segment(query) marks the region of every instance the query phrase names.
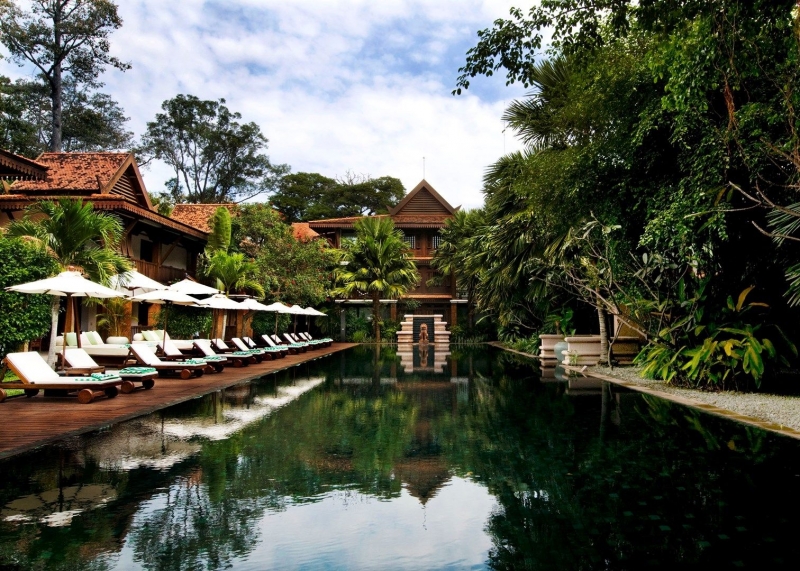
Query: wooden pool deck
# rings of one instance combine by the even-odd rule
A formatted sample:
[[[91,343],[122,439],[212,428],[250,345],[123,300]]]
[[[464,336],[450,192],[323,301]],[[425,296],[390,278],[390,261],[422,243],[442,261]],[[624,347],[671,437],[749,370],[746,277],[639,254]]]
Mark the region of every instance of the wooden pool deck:
[[[79,403],[76,398],[54,397],[12,398],[0,404],[0,459],[10,457],[65,438],[90,432],[223,389],[244,383],[348,349],[356,345],[352,343],[335,343],[329,347],[241,368],[228,367],[221,373],[183,380],[176,378],[158,378],[152,390],[137,390],[130,394],[121,394],[113,399],[101,398],[87,405]]]

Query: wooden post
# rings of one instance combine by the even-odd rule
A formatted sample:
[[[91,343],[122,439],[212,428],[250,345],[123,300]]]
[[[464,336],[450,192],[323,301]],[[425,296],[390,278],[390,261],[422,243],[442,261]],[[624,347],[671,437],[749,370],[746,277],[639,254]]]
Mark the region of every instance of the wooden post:
[[[451,327],[457,324],[458,304],[452,303],[451,302],[451,306],[450,327]]]

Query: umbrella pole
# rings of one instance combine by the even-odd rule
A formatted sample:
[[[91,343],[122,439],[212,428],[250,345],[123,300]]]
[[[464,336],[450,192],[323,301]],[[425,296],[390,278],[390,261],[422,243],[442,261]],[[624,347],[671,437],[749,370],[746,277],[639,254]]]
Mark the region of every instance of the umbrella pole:
[[[73,316],[74,326],[76,333],[76,337],[77,347],[80,348],[82,347],[81,338],[80,339],[81,327],[79,322],[78,303],[77,298],[73,297]]]
[[[276,312],[275,315],[275,334],[277,337],[278,329],[278,312]]]
[[[164,322],[163,339],[166,340],[167,332],[168,311],[169,305],[170,307],[170,302],[166,301],[168,302],[165,302],[164,317]]]
[[[69,315],[72,309],[71,304],[71,295],[67,293],[67,306],[66,308],[67,312],[65,316],[65,324],[63,340],[62,347],[62,358],[61,365],[62,369],[65,369],[66,360],[65,355],[67,343],[67,330],[66,325],[68,322]]]

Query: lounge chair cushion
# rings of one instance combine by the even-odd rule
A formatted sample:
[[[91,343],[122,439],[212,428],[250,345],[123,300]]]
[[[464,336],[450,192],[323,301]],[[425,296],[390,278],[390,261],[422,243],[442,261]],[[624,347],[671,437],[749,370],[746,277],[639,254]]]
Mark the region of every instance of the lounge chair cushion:
[[[59,376],[37,352],[22,352],[18,353],[10,353],[6,355],[6,359],[13,370],[17,371],[21,379],[25,382],[49,382],[62,380]]]
[[[87,333],[87,335],[92,345],[98,345],[96,346],[102,345],[104,344],[103,340],[99,334],[99,333],[95,331],[92,331]]]
[[[143,336],[145,341],[153,342],[157,342],[161,339],[156,335],[154,331],[144,331],[143,330],[142,335]]]

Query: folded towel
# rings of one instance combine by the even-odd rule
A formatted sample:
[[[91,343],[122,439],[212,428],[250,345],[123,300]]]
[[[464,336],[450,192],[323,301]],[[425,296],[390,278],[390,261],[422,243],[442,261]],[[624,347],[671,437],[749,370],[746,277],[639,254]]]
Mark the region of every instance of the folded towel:
[[[115,380],[119,380],[120,378],[118,374],[114,373],[92,373],[91,376],[94,380],[100,381]]]
[[[193,365],[202,365],[207,363],[208,362],[204,359],[196,358],[192,359],[188,359],[181,362],[182,363]]]
[[[119,371],[119,375],[138,375],[153,374],[158,373],[156,369],[152,367],[127,367]]]

